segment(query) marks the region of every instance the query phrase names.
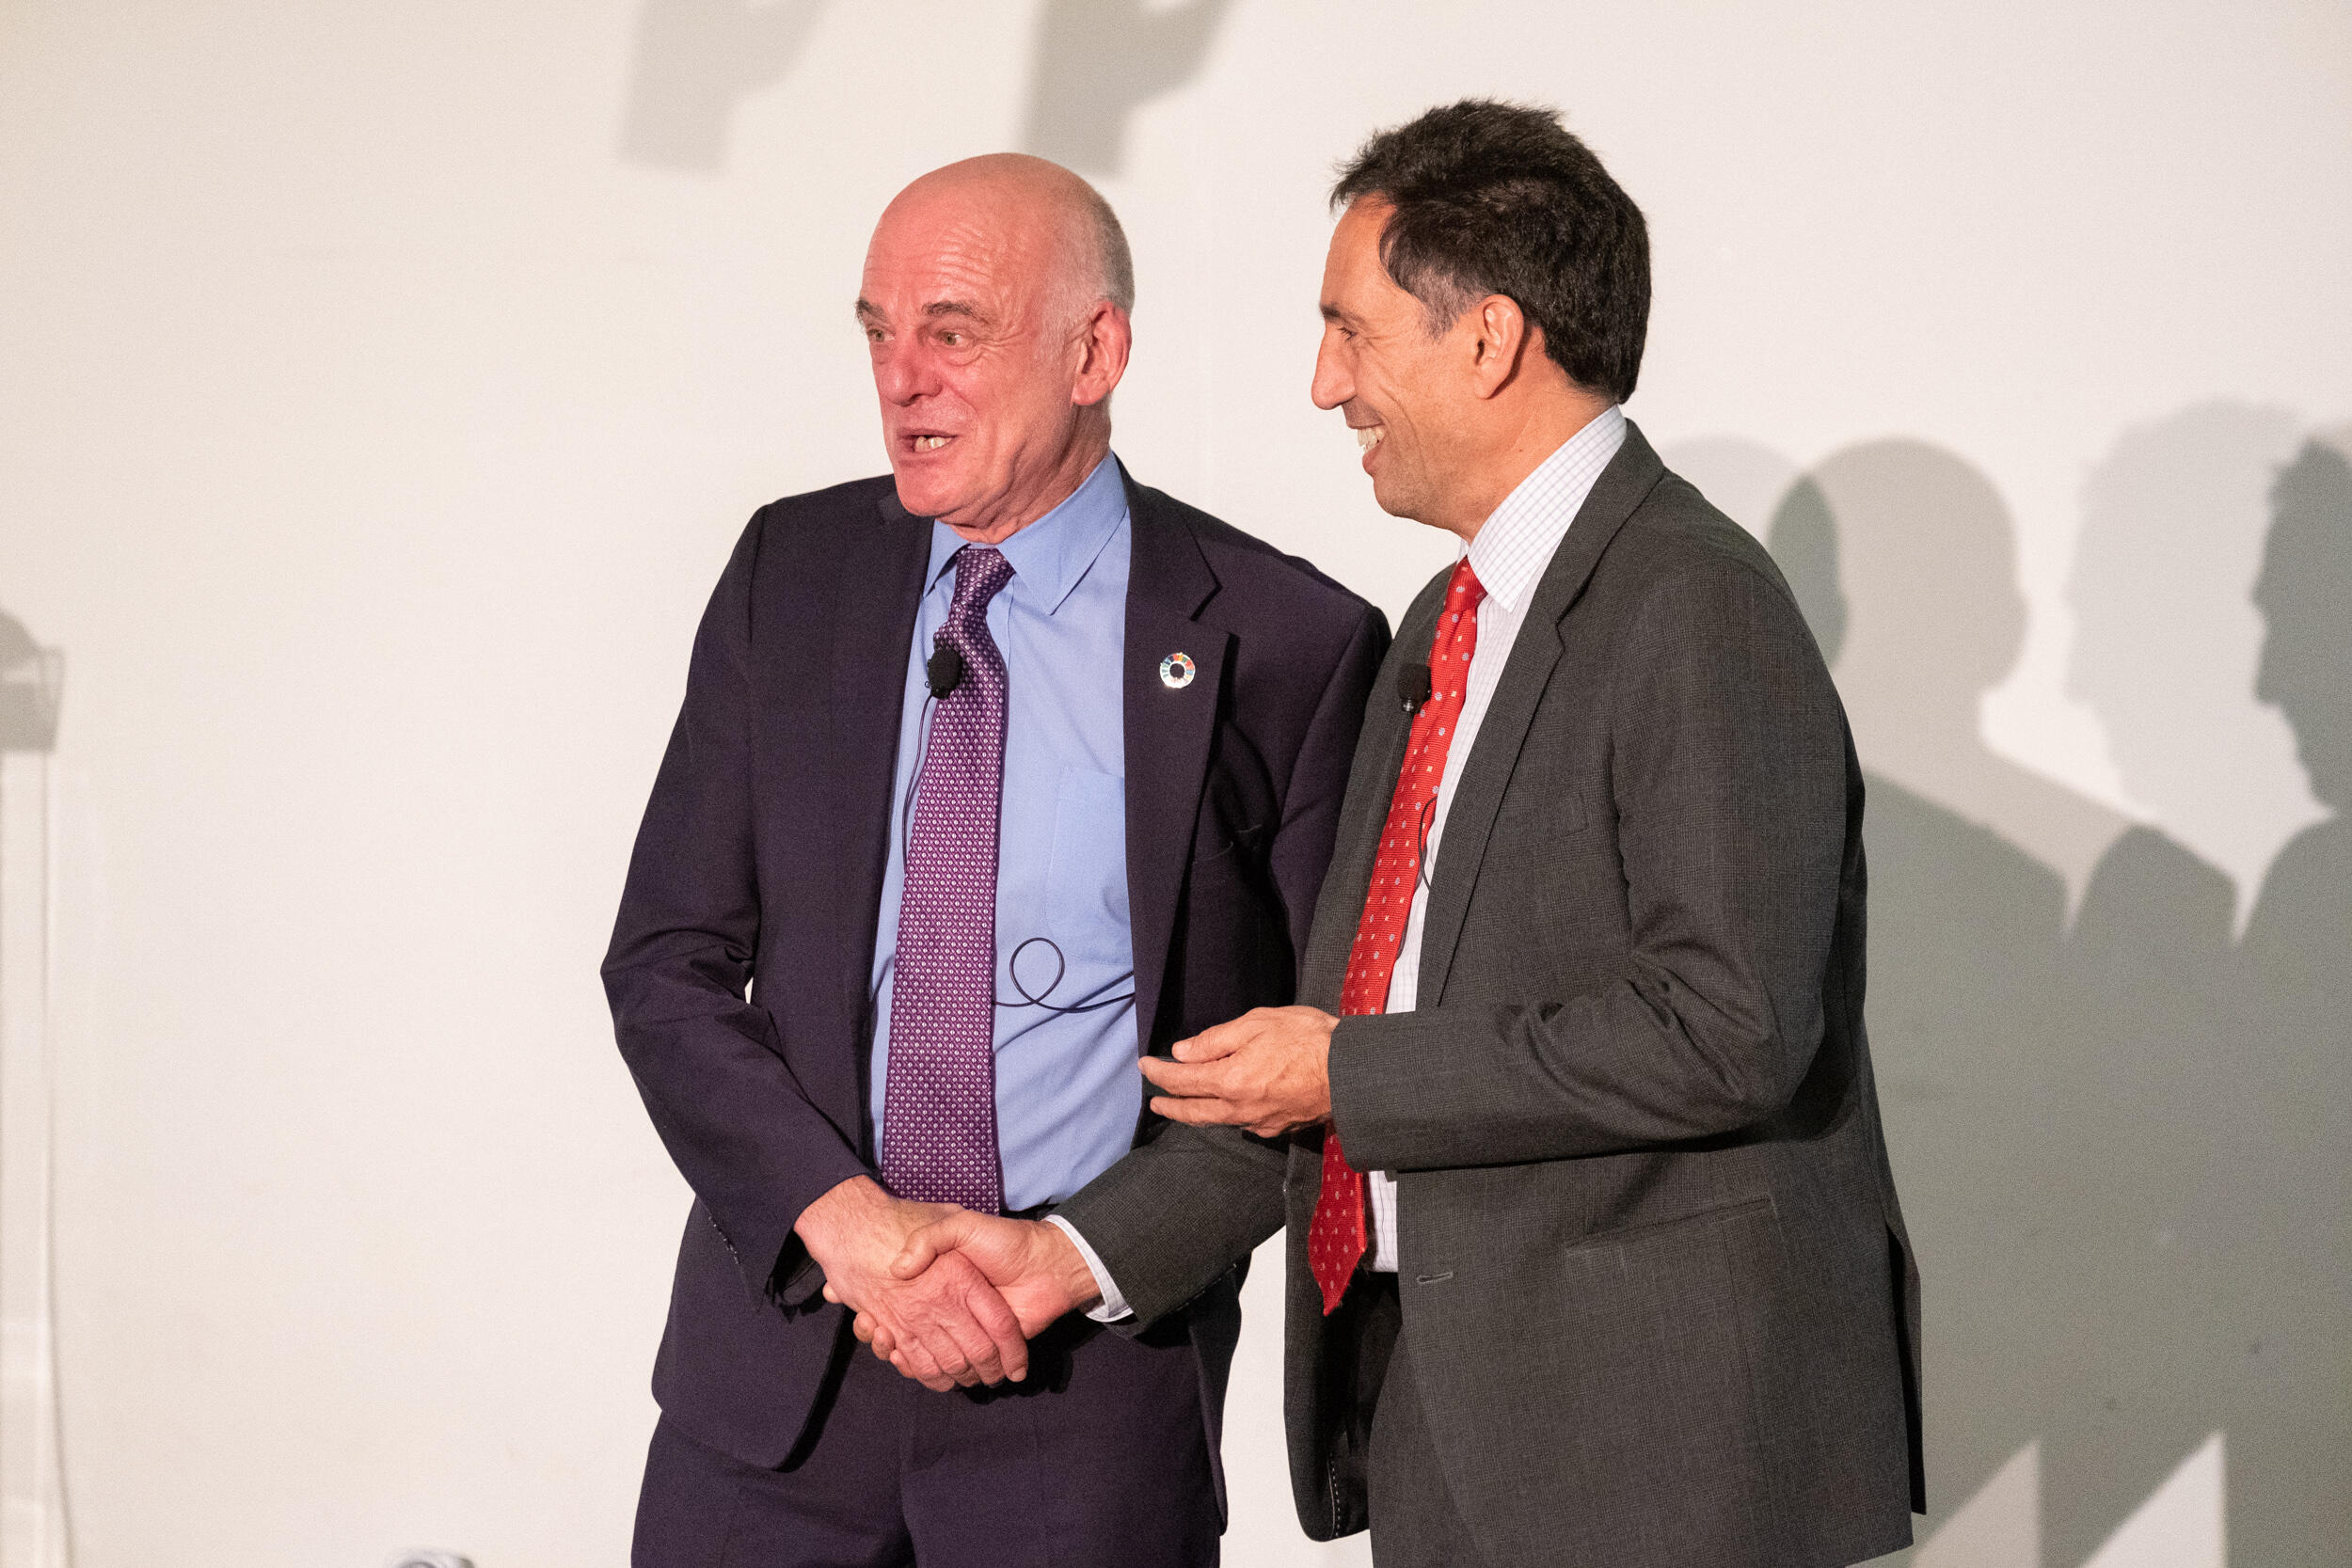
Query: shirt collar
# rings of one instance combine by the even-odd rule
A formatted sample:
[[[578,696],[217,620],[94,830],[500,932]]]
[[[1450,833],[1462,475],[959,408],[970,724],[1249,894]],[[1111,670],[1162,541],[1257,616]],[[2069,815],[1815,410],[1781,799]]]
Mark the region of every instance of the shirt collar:
[[[1600,474],[1624,442],[1627,426],[1621,408],[1613,404],[1563,444],[1519,483],[1484,523],[1466,549],[1472,568],[1487,595],[1516,613],[1538,581]]]
[[[1053,509],[994,546],[1013,568],[1014,578],[1046,615],[1054,614],[1098,558],[1128,511],[1122,470],[1115,455],[1107,454],[1070,496]],[[928,582],[935,585],[967,542],[946,523],[933,520]]]

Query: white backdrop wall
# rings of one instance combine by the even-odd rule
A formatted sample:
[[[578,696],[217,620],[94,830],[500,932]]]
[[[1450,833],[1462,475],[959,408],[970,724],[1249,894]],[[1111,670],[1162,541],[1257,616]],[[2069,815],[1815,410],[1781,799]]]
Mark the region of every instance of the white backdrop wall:
[[[1095,176],[1129,226],[1142,293],[1116,444],[1136,474],[1311,558],[1395,613],[1449,550],[1375,509],[1340,421],[1307,402],[1330,167],[1369,130],[1473,91],[1559,104],[1650,214],[1658,267],[1650,353],[1632,416],[1787,562],[1838,672],[1872,777],[1882,941],[1871,1019],[1899,1179],[1929,1268],[1929,1349],[1937,1565],[2205,1564],[2225,1490],[2237,1561],[2318,1564],[2351,1528],[2344,1388],[2342,1025],[2325,900],[2261,912],[2288,843],[2332,844],[2312,730],[2256,691],[2268,626],[2254,599],[2281,468],[2352,415],[2352,12],[2333,4],[1625,6],[1071,0],[884,6],[800,0],[418,0],[384,6],[0,0],[0,679],[23,688],[64,656],[49,805],[44,1048],[54,1061],[56,1352],[75,1560],[85,1566],[379,1563],[401,1544],[441,1544],[493,1568],[623,1561],[670,1256],[685,1198],[612,1048],[595,970],[704,594],[755,504],[883,467],[850,297],[869,224],[903,181],[960,155],[1028,146]],[[1262,1269],[1232,1418],[1236,1564],[1364,1561],[1298,1536],[1279,1473],[1274,1307]],[[2198,1076],[2257,1033],[2300,1032],[2255,1093]],[[2320,614],[2299,657],[2344,657]]]

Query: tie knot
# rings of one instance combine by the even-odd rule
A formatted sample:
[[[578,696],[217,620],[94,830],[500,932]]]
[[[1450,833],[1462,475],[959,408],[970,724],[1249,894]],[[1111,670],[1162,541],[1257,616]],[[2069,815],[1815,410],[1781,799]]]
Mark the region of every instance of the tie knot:
[[[1014,570],[1000,551],[993,547],[966,545],[956,557],[956,582],[947,619],[954,626],[968,627],[984,615],[988,604],[1011,578]]]
[[[1455,563],[1449,581],[1446,607],[1449,611],[1458,613],[1475,609],[1486,594],[1486,589],[1477,577],[1467,554]]]

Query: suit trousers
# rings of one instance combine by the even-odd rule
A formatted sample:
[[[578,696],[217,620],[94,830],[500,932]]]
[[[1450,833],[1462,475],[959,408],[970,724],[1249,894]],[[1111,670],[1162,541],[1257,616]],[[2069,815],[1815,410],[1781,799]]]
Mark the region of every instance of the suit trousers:
[[[904,1378],[844,1332],[828,1386],[794,1454],[777,1470],[755,1468],[693,1441],[664,1418],[652,1440],[637,1519],[632,1568],[1211,1568],[1217,1562],[1222,1516],[1202,1418],[1200,1359],[1179,1323],[1172,1331],[1130,1338],[1082,1318],[1068,1318],[1032,1341],[1030,1373],[1022,1384],[936,1393]]]
[[[1404,1331],[1396,1275],[1360,1271],[1327,1328],[1327,1406],[1340,1414],[1342,1433],[1335,1448],[1344,1465],[1356,1454],[1367,1468],[1371,1544],[1376,1568],[1484,1568],[1445,1480],[1412,1369],[1409,1338]]]

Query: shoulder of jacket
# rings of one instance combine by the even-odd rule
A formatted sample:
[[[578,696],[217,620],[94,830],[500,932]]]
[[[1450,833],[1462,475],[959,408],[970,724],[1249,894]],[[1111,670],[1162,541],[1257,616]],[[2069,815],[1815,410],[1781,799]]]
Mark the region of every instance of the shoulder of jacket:
[[[1346,608],[1360,612],[1371,608],[1369,602],[1304,560],[1210,514],[1155,489],[1138,484],[1137,488],[1165,512],[1165,515],[1191,531],[1225,592],[1271,587],[1292,604],[1301,595],[1312,602],[1334,609]],[[1346,617],[1351,627],[1358,615]]]
[[[769,530],[832,525],[870,520],[878,515],[877,508],[893,495],[896,481],[889,474],[850,481],[771,500],[755,512],[751,523],[755,529]]]
[[[1762,543],[1709,502],[1696,487],[1670,469],[1628,517],[1603,562],[1651,585],[1664,579],[1759,580],[1777,596],[1794,602],[1782,573]]]

